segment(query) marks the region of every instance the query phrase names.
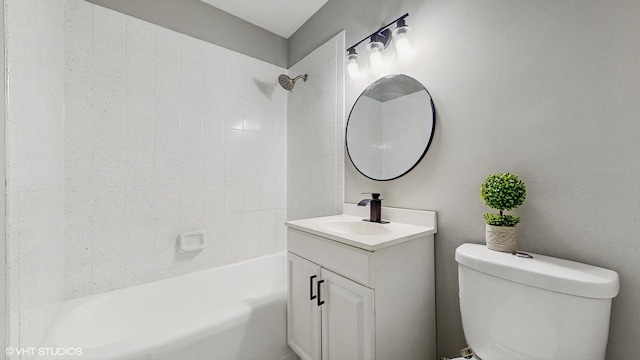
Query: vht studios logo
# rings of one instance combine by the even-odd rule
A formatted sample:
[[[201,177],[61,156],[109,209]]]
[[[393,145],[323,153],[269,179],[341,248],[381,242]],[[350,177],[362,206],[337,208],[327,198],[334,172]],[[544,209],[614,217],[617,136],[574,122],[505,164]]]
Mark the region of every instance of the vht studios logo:
[[[7,347],[5,350],[6,355],[11,356],[16,355],[20,356],[24,355],[33,356],[37,355],[40,356],[82,356],[82,348],[76,348],[72,347],[68,348],[57,348],[43,347],[37,348],[33,347],[25,348],[11,347]]]

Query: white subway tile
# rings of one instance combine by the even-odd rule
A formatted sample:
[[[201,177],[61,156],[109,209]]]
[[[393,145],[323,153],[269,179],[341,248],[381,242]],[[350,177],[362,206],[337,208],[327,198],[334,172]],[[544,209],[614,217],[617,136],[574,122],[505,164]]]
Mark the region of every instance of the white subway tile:
[[[94,78],[102,77],[107,78],[116,78],[124,80],[126,72],[126,54],[125,43],[122,39],[116,38],[94,37],[93,48],[93,70]]]
[[[85,225],[65,225],[65,264],[90,264],[92,257],[92,227],[90,223]]]
[[[127,114],[126,123],[126,146],[128,151],[153,152],[155,149],[155,122],[153,117],[144,117]]]
[[[65,262],[65,299],[70,299],[90,295],[92,292],[92,266],[91,262],[75,264]]]
[[[158,112],[155,119],[155,148],[157,153],[180,153],[180,120],[179,115],[176,115],[168,113]]]
[[[254,184],[250,185],[243,186],[243,202],[242,209],[245,211],[255,211],[263,209],[266,202],[265,198],[269,195],[264,192],[264,187],[259,184]],[[226,197],[224,201],[228,201]]]
[[[93,171],[92,179],[94,187],[99,187],[120,186],[124,184],[125,175],[125,152],[116,150],[112,151],[108,151],[108,149],[94,149],[92,157]]]
[[[125,117],[124,113],[112,112],[105,110],[96,110],[93,116],[91,124],[92,128],[89,132],[84,134],[85,140],[93,144],[93,148],[99,151],[106,153],[114,151],[125,151]],[[74,143],[76,144],[81,143],[82,139]]]
[[[223,185],[205,185],[203,197],[204,213],[207,216],[216,216],[224,212],[225,206],[225,198],[224,200],[225,189]]]
[[[126,257],[129,258],[136,256],[147,254],[154,254],[156,251],[156,244],[155,231],[156,219],[141,222],[136,219],[129,220],[129,218],[126,223],[126,228],[125,232],[126,240]]]
[[[124,42],[126,30],[126,17],[124,14],[99,6],[93,6],[93,31],[94,37],[116,39]]]
[[[111,77],[103,75],[101,72],[94,69],[93,84],[93,95],[94,109],[112,112],[125,113],[126,109],[126,88],[124,78],[118,77]]]
[[[204,255],[203,264],[206,267],[212,267],[224,265],[226,263],[225,254],[225,243],[224,242],[220,243],[212,243],[208,244],[206,249],[204,250],[203,257]]]
[[[202,216],[204,212],[204,204],[203,200],[204,192],[204,186],[195,184],[185,184],[181,186],[181,213],[180,213],[182,217],[193,216]]]
[[[125,216],[125,188],[121,186],[108,186],[100,187],[94,186],[92,190],[92,206],[93,210],[92,214],[93,224],[95,225],[103,223],[119,223],[124,224]]]
[[[98,293],[120,288],[125,287],[125,260],[123,258],[117,260],[100,262],[94,262],[92,268],[92,281],[93,293]]]
[[[205,217],[201,214],[196,214],[190,215],[188,214],[181,217],[180,231],[183,235],[185,233],[200,232],[204,232],[206,224]],[[206,248],[206,241],[205,246]]]
[[[225,186],[225,213],[238,212],[243,211],[244,199],[245,196],[243,190],[242,186],[233,185]]]
[[[153,281],[157,279],[156,268],[156,254],[146,254],[133,257],[130,257],[125,260],[125,279],[124,277],[125,286],[131,286]]]
[[[90,225],[92,220],[93,210],[93,201],[91,183],[85,183],[67,187],[65,191],[65,210],[64,217],[65,225],[70,226]]]
[[[243,153],[243,134],[242,130],[230,129],[224,129],[224,147],[225,157],[242,157]]]
[[[155,26],[155,37],[156,53],[180,59],[181,47],[181,39],[182,35],[172,30],[159,26]]]
[[[202,112],[194,108],[181,108],[180,133],[180,149],[183,154],[204,154],[204,136],[202,118]]]
[[[94,265],[98,263],[111,262],[123,260],[126,256],[125,241],[125,226],[124,222],[105,223],[101,222],[100,223],[94,222],[92,229],[92,262]],[[94,272],[94,281],[96,275]]]
[[[181,154],[167,153],[156,153],[156,164],[155,169],[156,173],[155,180],[158,185],[180,185],[181,181],[182,162],[183,162]]]
[[[155,229],[156,245],[156,252],[159,254],[170,252],[175,252],[177,249],[177,239],[181,231],[181,221],[179,216],[176,217],[159,219],[157,220]]]
[[[127,52],[137,51],[154,52],[155,48],[155,36],[156,38],[155,30],[157,26],[150,23],[130,16],[126,16],[126,34]]]
[[[207,122],[206,118],[205,118],[203,138],[204,143],[203,148],[205,154],[212,155],[224,155],[224,131],[220,124],[213,125]]]
[[[128,152],[126,158],[126,185],[155,185],[155,153],[151,152]]]
[[[179,106],[180,97],[181,75],[181,64],[173,56],[157,53],[156,52],[155,65],[155,71],[156,93],[160,103],[167,103],[175,106]]]
[[[224,104],[223,116],[224,126],[227,130],[228,129],[242,130],[244,125],[244,116],[241,110],[244,104],[232,98]]]
[[[226,156],[224,163],[224,179],[226,185],[243,185],[243,157],[232,157]]]
[[[200,40],[186,35],[181,35],[181,55],[184,60],[202,62],[205,54],[204,49],[206,43]]]
[[[156,99],[155,92],[155,85],[153,78],[149,79],[135,79],[136,76],[132,77],[128,76],[126,98],[126,105],[127,117],[132,116],[137,116],[147,118],[153,118],[155,114]],[[138,74],[137,77],[146,76]],[[150,76],[153,77],[152,73]]]
[[[261,211],[245,211],[243,214],[243,229],[242,236],[243,238],[252,237],[256,237],[261,235],[260,231],[261,223]]]
[[[155,187],[155,198],[156,204],[155,209],[155,213],[157,221],[170,221],[168,220],[179,218],[181,210],[180,203],[181,187],[176,185],[160,185]]]
[[[182,157],[181,172],[181,186],[191,185],[204,184],[204,155],[184,153],[181,157]]]
[[[214,155],[207,155],[203,157],[204,167],[204,183],[214,185],[220,185],[225,183],[225,158],[223,153],[214,153]]]
[[[265,147],[261,147],[262,143],[262,139],[265,135],[255,131],[248,131],[244,130],[242,136],[242,142],[243,152],[242,156],[245,158],[255,158],[264,157],[263,153],[267,153],[271,150]]]
[[[155,187],[147,185],[143,186],[128,185],[126,189],[126,217],[127,223],[145,223],[153,221],[155,218]]]

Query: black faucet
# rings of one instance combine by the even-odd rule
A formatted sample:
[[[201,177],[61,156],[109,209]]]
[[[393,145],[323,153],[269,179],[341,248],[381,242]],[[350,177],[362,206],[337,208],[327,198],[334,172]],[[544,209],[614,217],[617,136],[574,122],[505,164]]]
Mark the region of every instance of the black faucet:
[[[361,193],[364,194],[371,194],[372,198],[370,199],[364,199],[359,202],[357,206],[365,206],[370,203],[370,219],[363,219],[363,221],[366,221],[380,223],[390,223],[387,221],[383,221],[381,218],[381,204],[383,199],[379,199],[380,195],[379,193]]]

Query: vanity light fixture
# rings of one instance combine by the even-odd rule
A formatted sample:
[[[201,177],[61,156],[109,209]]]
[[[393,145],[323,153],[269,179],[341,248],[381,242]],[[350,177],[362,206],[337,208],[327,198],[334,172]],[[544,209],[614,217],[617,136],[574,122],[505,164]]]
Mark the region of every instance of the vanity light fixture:
[[[361,78],[360,69],[358,62],[359,57],[356,51],[356,47],[365,41],[370,40],[366,47],[369,54],[369,67],[372,73],[379,75],[385,71],[387,66],[386,62],[383,56],[383,52],[391,42],[393,36],[395,47],[395,57],[398,62],[403,63],[410,61],[413,57],[413,51],[409,37],[410,28],[406,24],[405,18],[410,15],[407,13],[397,19],[374,32],[347,49],[347,72],[350,80],[357,80]],[[392,31],[388,28],[396,23],[396,28]]]

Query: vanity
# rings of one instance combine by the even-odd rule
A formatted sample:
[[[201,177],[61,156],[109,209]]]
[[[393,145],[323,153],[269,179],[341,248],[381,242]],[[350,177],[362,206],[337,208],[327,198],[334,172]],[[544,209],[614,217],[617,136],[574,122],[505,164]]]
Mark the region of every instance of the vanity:
[[[288,250],[288,307],[287,312],[288,344],[302,360],[359,359],[397,360],[436,359],[434,251],[434,235],[436,231],[436,212],[382,207],[382,216],[388,224],[374,223],[361,220],[369,217],[368,208],[345,203],[343,215],[339,215],[291,221],[287,222]]]

